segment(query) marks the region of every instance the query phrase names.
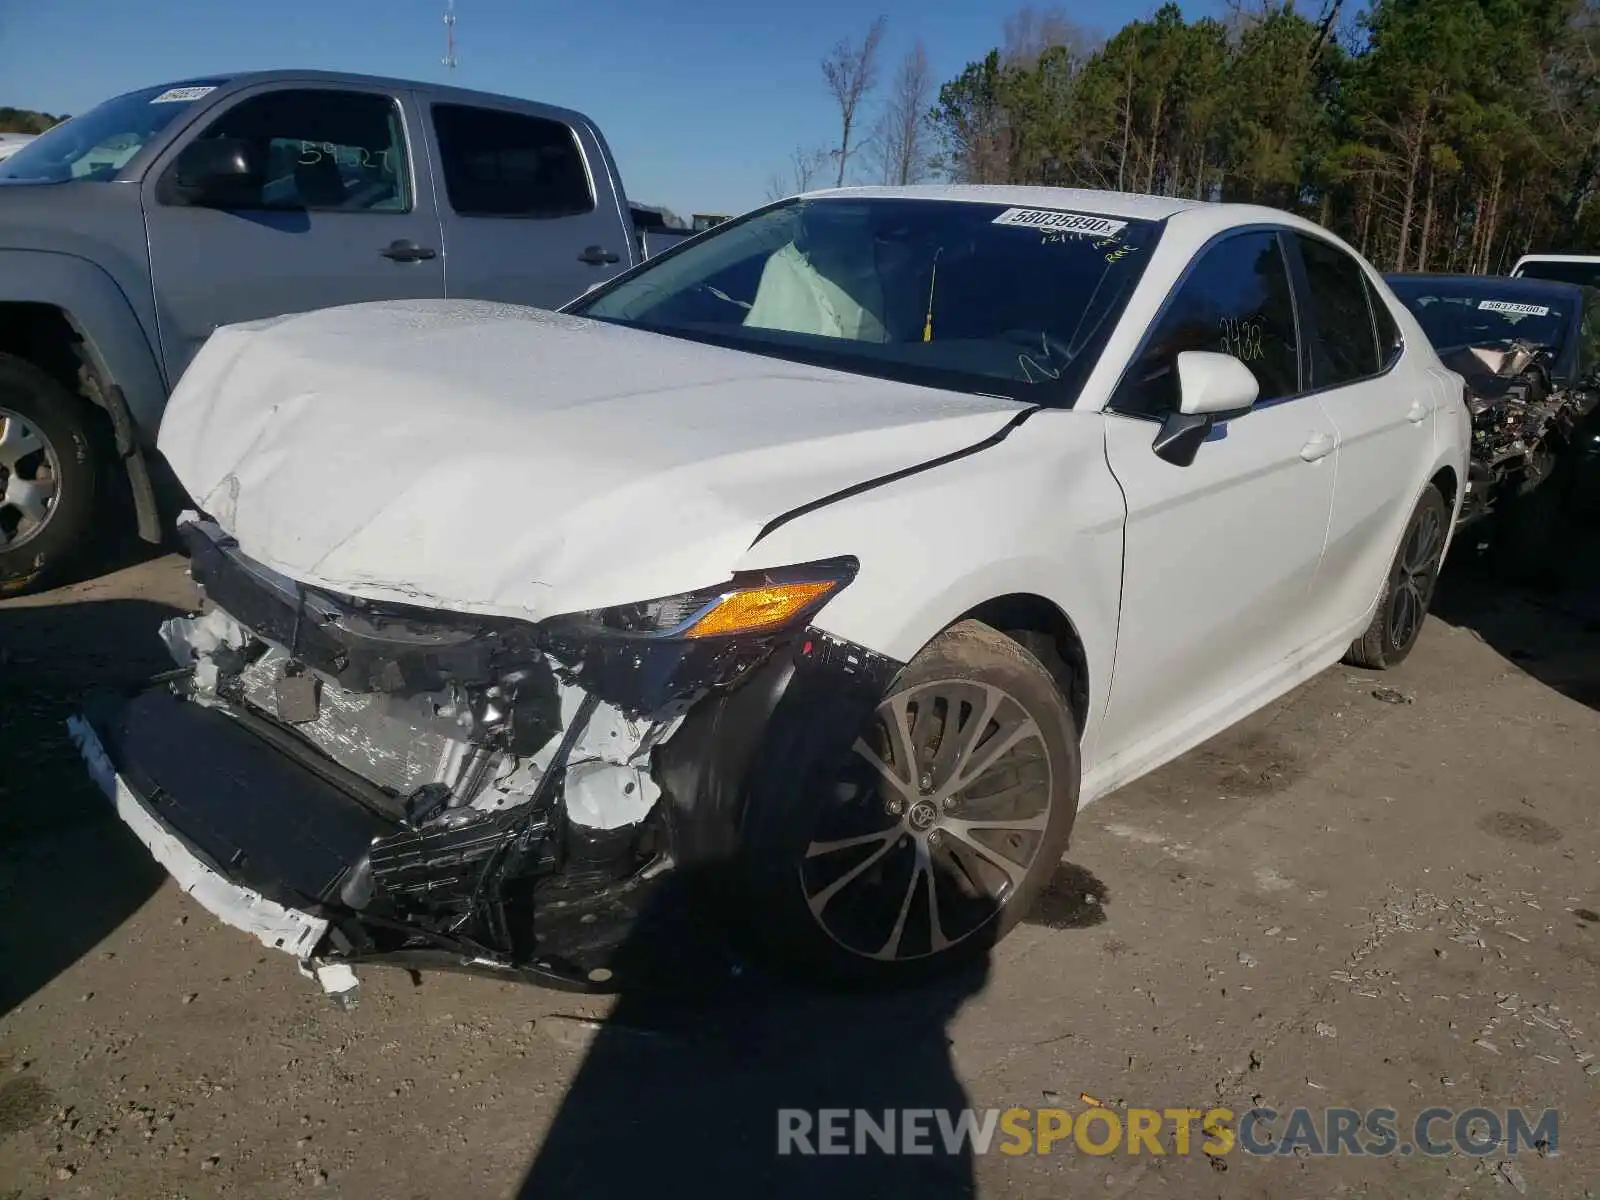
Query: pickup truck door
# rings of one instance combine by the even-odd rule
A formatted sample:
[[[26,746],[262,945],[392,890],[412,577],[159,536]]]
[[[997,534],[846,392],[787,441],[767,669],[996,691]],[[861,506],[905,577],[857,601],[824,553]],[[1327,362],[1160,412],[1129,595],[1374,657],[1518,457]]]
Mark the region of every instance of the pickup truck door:
[[[529,103],[478,101],[468,104],[418,93],[419,104],[425,104],[437,175],[445,251],[445,294],[554,309],[634,264],[638,259],[631,217],[617,185],[609,154],[589,123],[576,113]]]
[[[168,381],[174,384],[207,337],[219,325],[356,302],[444,296],[440,229],[425,157],[407,132],[417,126],[408,95],[357,84],[295,84],[290,82],[252,88],[167,150],[142,183],[155,300]],[[196,200],[177,187],[174,166],[185,147],[206,138],[236,138],[252,144],[265,166],[264,178]]]

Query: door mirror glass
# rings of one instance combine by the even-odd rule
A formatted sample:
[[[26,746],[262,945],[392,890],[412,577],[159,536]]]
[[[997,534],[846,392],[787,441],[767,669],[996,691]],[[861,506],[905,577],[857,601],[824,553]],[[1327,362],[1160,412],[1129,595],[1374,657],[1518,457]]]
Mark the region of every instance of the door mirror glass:
[[[181,151],[175,164],[172,181],[179,196],[190,206],[224,208],[237,206],[260,194],[264,180],[264,161],[257,146],[246,140],[234,138],[205,138],[191,143]]]
[[[1244,412],[1254,404],[1259,394],[1259,385],[1255,376],[1244,363],[1232,355],[1209,351],[1183,351],[1177,357],[1179,392],[1178,412],[1185,415],[1215,415]]]

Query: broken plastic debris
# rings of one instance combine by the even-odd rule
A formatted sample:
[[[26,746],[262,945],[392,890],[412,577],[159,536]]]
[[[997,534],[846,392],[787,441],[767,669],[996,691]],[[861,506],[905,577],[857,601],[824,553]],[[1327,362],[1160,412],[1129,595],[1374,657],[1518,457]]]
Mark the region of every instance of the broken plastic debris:
[[[1508,1183],[1520,1194],[1526,1194],[1527,1186],[1524,1178],[1518,1168],[1512,1162],[1504,1161],[1497,1166],[1497,1173],[1504,1181]]]
[[[1413,698],[1395,689],[1386,687],[1380,687],[1372,690],[1371,695],[1384,703],[1400,705],[1408,705],[1413,703]]]

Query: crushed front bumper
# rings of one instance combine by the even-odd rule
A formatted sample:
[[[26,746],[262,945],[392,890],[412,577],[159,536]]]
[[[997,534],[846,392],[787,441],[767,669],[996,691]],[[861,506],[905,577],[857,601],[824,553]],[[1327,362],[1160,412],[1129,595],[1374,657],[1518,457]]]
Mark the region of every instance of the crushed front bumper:
[[[619,878],[560,852],[505,894],[472,901],[490,919],[448,924],[361,899],[360,872],[378,846],[428,833],[363,778],[252,709],[218,694],[197,701],[187,679],[162,678],[134,695],[94,705],[69,725],[90,771],[127,825],[183,888],[221,921],[309,964],[375,964],[475,972],[567,989],[610,990],[626,984],[640,945],[673,926],[690,890],[675,885],[796,853],[823,764],[843,759],[899,664],[808,628],[729,688],[705,695],[687,711],[673,736],[652,751],[650,773],[660,789],[654,855],[647,864]]]
[[[225,924],[256,937],[264,946],[286,952],[302,960],[310,958],[326,933],[329,921],[301,910],[285,906],[227,878],[169,828],[115,768],[95,730],[83,717],[69,718],[69,732],[85,760],[91,776],[111,800],[119,817],[184,891]]]

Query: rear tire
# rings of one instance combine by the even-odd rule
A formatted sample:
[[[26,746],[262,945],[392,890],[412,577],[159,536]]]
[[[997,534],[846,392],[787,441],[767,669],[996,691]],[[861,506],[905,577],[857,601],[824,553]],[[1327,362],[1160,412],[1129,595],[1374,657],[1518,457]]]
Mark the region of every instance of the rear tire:
[[[96,509],[98,466],[88,404],[38,368],[14,356],[0,354],[0,597],[36,591],[56,581],[88,549]]]
[[[1449,531],[1450,509],[1437,487],[1427,484],[1408,522],[1385,582],[1374,616],[1366,631],[1350,645],[1343,660],[1346,664],[1365,669],[1382,670],[1400,665],[1413,650],[1431,605]]]
[[[1056,870],[1075,821],[1080,779],[1079,746],[1073,717],[1050,671],[1030,651],[986,624],[963,620],[930,642],[896,677],[839,778],[800,813],[796,857],[768,873],[761,883],[757,920],[775,924],[758,931],[755,948],[828,983],[861,986],[896,985],[959,969],[981,958],[1023,918]]]

